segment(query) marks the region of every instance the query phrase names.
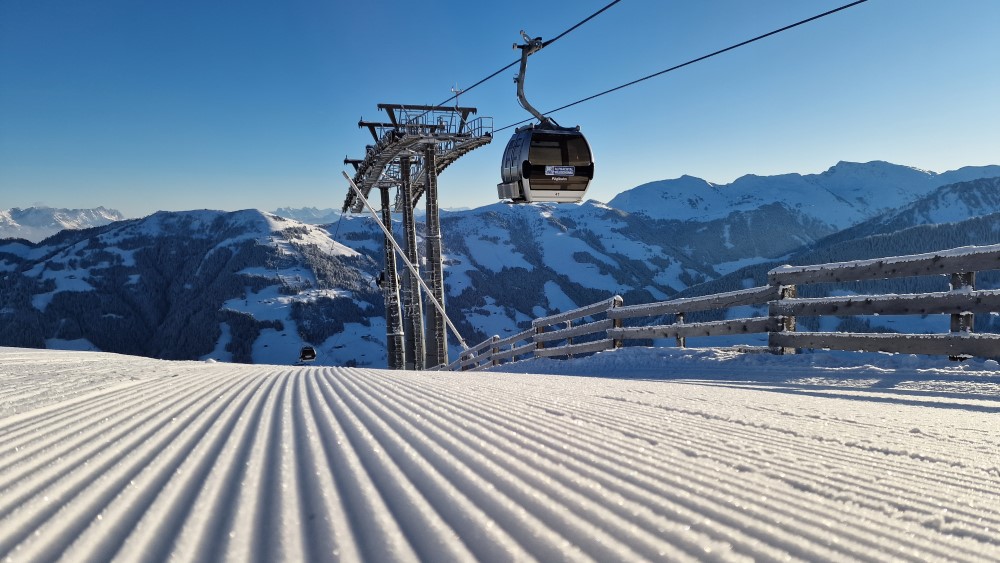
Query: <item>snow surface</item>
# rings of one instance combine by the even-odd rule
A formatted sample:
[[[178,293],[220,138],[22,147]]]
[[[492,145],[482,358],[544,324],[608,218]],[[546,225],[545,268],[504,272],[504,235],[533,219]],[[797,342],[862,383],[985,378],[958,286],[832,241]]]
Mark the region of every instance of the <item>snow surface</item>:
[[[101,353],[0,348],[0,558],[7,560],[286,560],[671,560],[1000,560],[1000,367],[995,362],[959,363],[885,354],[814,354],[781,357],[714,350],[626,349],[569,361],[537,360],[503,367],[505,372],[422,372],[163,361]]]

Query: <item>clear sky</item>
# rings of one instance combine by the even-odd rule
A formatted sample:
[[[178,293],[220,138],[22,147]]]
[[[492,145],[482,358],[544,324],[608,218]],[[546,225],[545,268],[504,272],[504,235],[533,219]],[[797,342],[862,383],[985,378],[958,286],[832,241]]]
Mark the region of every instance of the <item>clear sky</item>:
[[[609,0],[403,1],[395,0],[170,0],[0,0],[0,206],[111,207],[133,217],[164,210],[341,206],[346,192],[343,157],[361,157],[371,135],[357,126],[358,119],[382,120],[377,103],[435,104],[449,98],[452,86],[466,87],[516,59],[520,30],[550,39],[606,4]],[[968,165],[1000,164],[1000,0],[870,0],[865,4],[553,115],[563,125],[581,125],[594,149],[598,171],[588,196],[603,201],[641,183],[689,174],[722,184],[745,174],[817,173],[841,161],[885,160],[940,172]],[[546,111],[847,3],[843,0],[625,0],[531,58],[526,88],[529,101]],[[499,161],[510,130],[447,169],[440,179],[441,207],[479,206],[496,201]],[[501,128],[529,116],[516,103],[512,69],[459,98]]]

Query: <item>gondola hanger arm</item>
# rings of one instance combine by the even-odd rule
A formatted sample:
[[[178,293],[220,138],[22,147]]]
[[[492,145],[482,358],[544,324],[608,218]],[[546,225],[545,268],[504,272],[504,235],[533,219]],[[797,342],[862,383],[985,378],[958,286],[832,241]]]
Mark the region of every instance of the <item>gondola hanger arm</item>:
[[[530,38],[524,30],[520,30],[520,34],[524,42],[524,45],[513,44],[513,49],[521,49],[527,52],[528,56],[540,50],[546,46],[541,37]]]
[[[517,96],[519,104],[543,124],[558,126],[556,122],[550,118],[545,116],[529,103],[526,99],[524,92],[524,86],[528,56],[529,56],[544,47],[541,37],[531,38],[522,30],[519,32],[526,43],[522,45],[514,44],[514,49],[521,49],[521,56],[519,72],[514,80],[517,85]]]

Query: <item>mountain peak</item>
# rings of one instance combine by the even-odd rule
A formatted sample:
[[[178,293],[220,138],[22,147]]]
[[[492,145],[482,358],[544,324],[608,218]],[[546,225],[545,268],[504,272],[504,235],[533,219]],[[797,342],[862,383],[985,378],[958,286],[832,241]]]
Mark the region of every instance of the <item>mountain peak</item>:
[[[119,211],[103,207],[87,209],[76,209],[56,208],[45,206],[36,206],[25,208],[14,207],[8,210],[0,210],[0,238],[21,238],[34,242],[38,242],[66,229],[78,230],[105,225],[126,219]]]
[[[733,213],[750,211],[769,205],[780,205],[836,228],[844,228],[872,217],[884,209],[903,206],[946,184],[980,178],[1000,176],[1000,167],[992,166],[968,168],[942,174],[877,160],[863,163],[843,161],[818,174],[789,173],[769,176],[745,175],[728,184],[718,185],[687,175],[677,179],[650,182],[619,194],[608,203],[626,212],[643,214],[655,219],[687,221],[692,219],[707,221],[724,218]]]
[[[699,177],[694,176],[685,174],[675,180],[676,182],[680,182],[686,184],[700,186],[715,187],[712,183]]]
[[[303,223],[314,224],[327,224],[335,222],[339,219],[341,215],[340,211],[332,208],[327,208],[321,209],[314,207],[304,207],[300,208],[282,207],[271,212],[275,215],[299,221]]]
[[[926,176],[935,176],[938,174],[931,171],[909,166],[896,164],[880,160],[876,160],[863,163],[842,160],[822,173],[823,175],[848,174],[860,174],[913,173]]]

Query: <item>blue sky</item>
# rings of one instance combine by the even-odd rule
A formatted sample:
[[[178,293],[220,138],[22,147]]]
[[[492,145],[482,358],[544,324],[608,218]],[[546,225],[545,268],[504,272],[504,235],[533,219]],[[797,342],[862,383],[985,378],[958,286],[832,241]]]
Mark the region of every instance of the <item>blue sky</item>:
[[[511,47],[523,29],[533,36],[553,37],[606,4],[608,0],[471,2],[460,0],[396,1],[268,1],[0,0],[0,207],[113,207],[132,217],[164,210],[341,206],[346,192],[343,158],[361,156],[371,135],[357,127],[357,119],[382,120],[377,103],[436,104],[517,58]],[[643,183],[688,174],[723,184],[745,174],[817,173],[840,161],[884,160],[940,172],[968,165],[1000,164],[1000,33],[1000,0],[870,0],[865,4],[553,115],[562,125],[580,125],[593,145],[598,169],[588,197],[608,202],[616,193]],[[847,3],[843,0],[625,0],[531,58],[526,89],[529,100],[543,112]],[[446,170],[440,180],[442,207],[478,206],[495,202],[498,164],[509,130]],[[501,128],[528,116],[516,102],[512,69],[459,98]]]

